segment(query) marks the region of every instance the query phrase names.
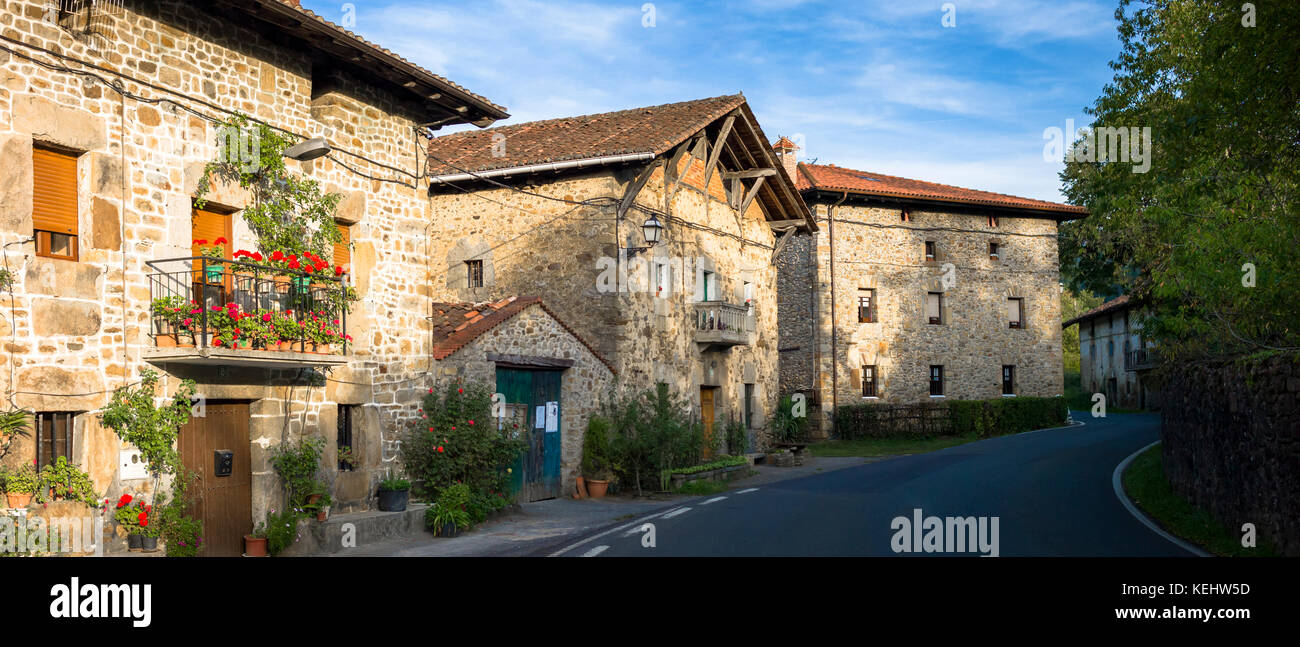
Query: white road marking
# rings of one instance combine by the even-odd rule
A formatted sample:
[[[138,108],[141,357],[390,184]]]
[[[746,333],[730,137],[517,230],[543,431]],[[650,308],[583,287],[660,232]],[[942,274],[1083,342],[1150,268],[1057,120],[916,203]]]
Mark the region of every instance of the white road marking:
[[[743,494],[753,492],[758,490],[760,488],[749,488],[737,492],[736,494]]]
[[[666,519],[674,517],[684,513],[690,510],[690,507],[682,507],[665,514],[662,518]]]
[[[708,500],[701,503],[701,505],[707,505],[716,502],[724,500],[728,497],[725,496],[719,496]]]
[[[601,545],[593,548],[582,555],[582,557],[593,557],[598,555],[608,549],[610,547],[607,545]]]
[[[571,544],[549,555],[549,557],[558,557],[579,547],[600,538],[629,528],[634,526],[639,528],[643,523],[662,516],[670,510],[648,515],[642,518],[627,524],[621,525],[606,531]]]
[[[1152,447],[1160,443],[1160,441],[1156,441],[1132,453],[1116,467],[1112,474],[1112,485],[1116,496],[1127,510],[1131,514],[1140,522],[1154,532],[1170,542],[1196,556],[1205,557],[1213,557],[1210,553],[1171,534],[1161,528],[1135,506],[1125,492],[1122,483],[1122,475],[1135,458]]]

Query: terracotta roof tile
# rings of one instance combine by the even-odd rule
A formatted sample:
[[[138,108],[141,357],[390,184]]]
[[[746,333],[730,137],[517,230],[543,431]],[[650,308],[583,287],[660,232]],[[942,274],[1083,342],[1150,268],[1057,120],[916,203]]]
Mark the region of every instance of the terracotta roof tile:
[[[554,119],[449,134],[432,139],[429,145],[429,173],[433,176],[511,168],[535,164],[639,153],[662,154],[730,111],[745,103],[744,95],[731,95],[604,113]],[[504,141],[504,156],[493,155],[501,150],[500,141]]]
[[[1044,211],[1086,217],[1087,211],[1083,207],[971,189],[856,170],[830,165],[819,165],[800,163],[796,185],[799,190],[822,189],[832,191],[847,191],[858,194],[902,198],[911,198],[969,204],[986,205],[1010,209]]]
[[[538,305],[564,329],[585,347],[613,373],[617,373],[612,364],[607,360],[591,345],[544,304],[541,298],[532,296],[506,298],[498,301],[475,304],[465,303],[434,303],[431,321],[433,328],[433,355],[435,360],[443,360],[487,332],[531,306]]]

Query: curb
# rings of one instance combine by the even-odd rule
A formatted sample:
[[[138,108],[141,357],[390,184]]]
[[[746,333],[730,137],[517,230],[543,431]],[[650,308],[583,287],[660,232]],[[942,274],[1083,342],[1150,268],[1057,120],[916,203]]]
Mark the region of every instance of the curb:
[[[1212,554],[1166,531],[1153,521],[1138,508],[1127,495],[1123,488],[1122,481],[1122,474],[1136,457],[1162,441],[1157,440],[1139,449],[1124,459],[1114,470],[1112,476],[1112,484],[1117,498],[1132,515],[1145,526],[1168,541],[1198,557],[1213,557]]]

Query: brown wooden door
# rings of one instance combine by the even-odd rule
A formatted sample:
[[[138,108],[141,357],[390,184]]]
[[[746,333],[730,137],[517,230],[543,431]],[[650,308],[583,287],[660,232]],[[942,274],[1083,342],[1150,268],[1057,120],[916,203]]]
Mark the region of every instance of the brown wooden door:
[[[701,387],[700,393],[701,409],[701,415],[706,441],[706,446],[711,446],[711,442],[714,432],[714,389],[709,387]],[[710,449],[704,452],[704,458],[710,458],[713,453]]]
[[[203,556],[240,556],[243,551],[243,536],[251,531],[251,471],[249,421],[249,405],[245,403],[219,403],[207,402],[203,417],[194,417],[180,430],[179,443],[183,464],[197,476],[192,488],[194,503],[191,514],[203,521]],[[234,460],[230,476],[217,476],[215,471],[217,451],[232,451]]]

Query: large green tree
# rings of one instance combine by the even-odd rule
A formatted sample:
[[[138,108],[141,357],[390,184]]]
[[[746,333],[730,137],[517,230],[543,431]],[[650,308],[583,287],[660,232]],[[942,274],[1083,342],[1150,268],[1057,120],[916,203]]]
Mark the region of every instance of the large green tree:
[[[1122,0],[1116,12],[1123,51],[1111,64],[1116,76],[1088,111],[1094,127],[1151,128],[1153,149],[1149,169],[1141,173],[1135,163],[1113,162],[1068,162],[1062,177],[1070,201],[1088,207],[1090,217],[1062,225],[1062,273],[1073,288],[1105,294],[1121,290],[1151,304],[1144,331],[1168,357],[1194,358],[1300,347],[1300,332],[1295,324],[1300,303],[1291,290],[1300,283],[1300,224],[1297,217],[1300,194],[1300,3],[1286,0],[1246,3],[1203,0]]]

